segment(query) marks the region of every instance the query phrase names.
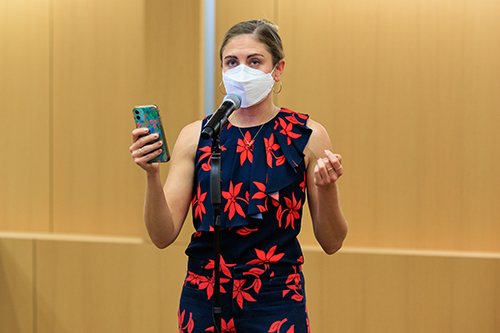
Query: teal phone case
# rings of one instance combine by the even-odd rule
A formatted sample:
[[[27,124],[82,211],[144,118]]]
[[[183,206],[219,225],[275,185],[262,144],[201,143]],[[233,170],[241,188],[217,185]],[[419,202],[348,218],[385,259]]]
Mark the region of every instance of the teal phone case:
[[[136,106],[133,110],[134,117],[137,128],[142,128],[147,127],[149,130],[149,134],[155,133],[155,132],[159,133],[158,139],[154,140],[149,143],[150,144],[157,142],[160,140],[163,142],[161,154],[148,162],[150,163],[157,162],[166,162],[170,160],[170,156],[167,144],[166,138],[161,119],[159,109],[156,105],[146,105],[144,106]]]

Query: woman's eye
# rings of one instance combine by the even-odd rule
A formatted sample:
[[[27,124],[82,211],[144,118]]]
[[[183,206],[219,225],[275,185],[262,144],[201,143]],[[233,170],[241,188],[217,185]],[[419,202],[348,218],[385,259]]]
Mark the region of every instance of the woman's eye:
[[[253,60],[251,60],[250,64],[253,66],[258,66],[260,63],[260,61],[255,59]]]
[[[234,60],[230,60],[227,62],[227,66],[232,67],[233,67],[237,65],[237,62]]]

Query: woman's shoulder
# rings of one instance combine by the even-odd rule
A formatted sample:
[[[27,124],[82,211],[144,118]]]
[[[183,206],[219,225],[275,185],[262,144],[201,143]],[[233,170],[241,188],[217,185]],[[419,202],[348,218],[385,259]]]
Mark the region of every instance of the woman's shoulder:
[[[307,126],[311,129],[316,136],[320,135],[324,135],[327,134],[327,131],[325,127],[318,122],[310,118],[309,118],[307,122]]]
[[[197,142],[199,137],[201,133],[202,120],[197,120],[185,126],[181,131],[179,135],[178,140],[185,140],[192,141],[190,140]]]
[[[315,130],[326,131],[326,129],[319,123],[313,119],[312,118],[308,118],[310,119],[307,119],[307,126],[314,131]]]
[[[189,156],[192,156],[193,160],[196,150],[201,131],[201,127],[202,121],[198,120],[187,125],[182,129],[177,138],[175,145],[174,150],[178,150]]]
[[[325,127],[321,124],[313,119],[309,118],[307,124],[307,125],[312,131],[308,144],[305,151],[308,158],[316,158],[322,155],[322,152],[326,149],[331,150],[331,143],[329,135]]]

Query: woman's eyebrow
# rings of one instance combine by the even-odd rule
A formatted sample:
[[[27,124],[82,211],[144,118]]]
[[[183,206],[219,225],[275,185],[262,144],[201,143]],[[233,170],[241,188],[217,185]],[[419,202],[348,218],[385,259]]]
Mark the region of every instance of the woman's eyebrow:
[[[264,57],[264,55],[257,53],[253,53],[255,54],[251,54],[247,56],[247,59],[253,57],[253,56],[257,56]]]
[[[264,57],[264,55],[257,53],[253,53],[255,54],[251,54],[247,56],[247,59],[252,57],[257,56]],[[233,55],[228,55],[223,58],[225,59],[238,59],[238,57]]]

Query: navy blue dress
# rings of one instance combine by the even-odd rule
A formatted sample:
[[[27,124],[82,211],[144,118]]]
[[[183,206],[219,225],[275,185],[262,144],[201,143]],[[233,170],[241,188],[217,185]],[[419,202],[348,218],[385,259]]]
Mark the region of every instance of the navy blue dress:
[[[302,209],[305,201],[306,175],[304,151],[312,131],[306,125],[308,116],[283,108],[274,118],[265,124],[248,128],[239,128],[229,123],[220,133],[222,152],[221,269],[222,332],[269,332],[304,333],[309,332],[309,321],[307,316],[304,287],[304,279],[300,268],[304,260],[297,237],[301,226]],[[215,331],[212,316],[214,262],[213,245],[213,211],[210,199],[211,140],[200,139],[195,159],[195,178],[192,205],[193,222],[196,230],[186,251],[189,258],[188,270],[181,297],[179,312],[179,331],[187,333]]]

